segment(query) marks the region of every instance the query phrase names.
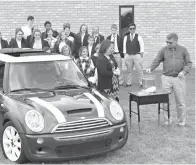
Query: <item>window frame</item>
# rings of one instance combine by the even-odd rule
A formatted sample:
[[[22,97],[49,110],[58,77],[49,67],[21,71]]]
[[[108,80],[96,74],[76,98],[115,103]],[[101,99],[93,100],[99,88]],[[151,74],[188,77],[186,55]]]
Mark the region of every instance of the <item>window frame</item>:
[[[134,5],[119,5],[119,33],[122,37],[121,30],[121,9],[124,8],[132,8],[132,14],[133,12],[132,16],[133,24],[135,22],[134,17]]]
[[[4,77],[0,77],[0,79],[3,81],[1,82],[0,83],[0,91],[4,92],[2,91],[4,91],[5,81],[5,77],[6,71],[5,73],[6,67],[6,63],[4,61],[0,61],[0,65],[3,65],[4,67],[4,69],[2,73],[4,74],[2,76]]]

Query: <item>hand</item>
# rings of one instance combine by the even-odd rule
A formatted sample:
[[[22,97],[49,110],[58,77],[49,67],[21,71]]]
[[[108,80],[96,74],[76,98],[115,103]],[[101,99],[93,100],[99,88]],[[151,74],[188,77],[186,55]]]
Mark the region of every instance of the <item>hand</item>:
[[[119,76],[120,74],[120,69],[118,68],[113,71],[114,75],[115,75]]]
[[[96,78],[94,77],[89,77],[88,79],[92,84],[96,84]]]
[[[129,55],[126,53],[124,53],[124,59]]]
[[[183,71],[181,71],[178,75],[179,78],[184,78],[185,75]]]
[[[143,59],[143,56],[144,52],[141,52],[140,54]]]
[[[51,53],[51,50],[49,49],[45,52],[50,53]]]
[[[147,69],[146,70],[147,73],[151,73],[151,69],[149,68]]]

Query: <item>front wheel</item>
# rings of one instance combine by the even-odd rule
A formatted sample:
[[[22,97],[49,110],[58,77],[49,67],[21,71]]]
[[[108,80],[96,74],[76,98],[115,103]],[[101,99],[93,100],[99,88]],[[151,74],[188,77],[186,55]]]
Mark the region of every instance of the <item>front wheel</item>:
[[[17,130],[12,123],[12,122],[9,121],[4,125],[3,130],[1,141],[1,143],[4,155],[6,158],[13,162],[19,163],[23,163],[27,161],[25,154],[24,155],[23,144],[20,135]]]

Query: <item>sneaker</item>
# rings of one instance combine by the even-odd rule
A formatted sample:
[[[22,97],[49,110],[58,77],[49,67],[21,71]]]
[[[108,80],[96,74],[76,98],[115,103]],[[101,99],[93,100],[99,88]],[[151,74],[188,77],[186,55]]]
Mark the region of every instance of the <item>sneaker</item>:
[[[123,86],[124,84],[123,83],[119,83],[119,86]]]
[[[186,122],[185,124],[185,121],[179,121],[177,124],[180,126],[185,126]]]

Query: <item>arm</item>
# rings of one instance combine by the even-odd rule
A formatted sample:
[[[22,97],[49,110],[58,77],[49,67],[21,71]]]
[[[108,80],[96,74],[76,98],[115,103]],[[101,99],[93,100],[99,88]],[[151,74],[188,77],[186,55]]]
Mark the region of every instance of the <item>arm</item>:
[[[97,68],[100,74],[106,76],[112,77],[113,75],[112,67],[110,68],[106,66],[108,66],[106,60],[102,59],[103,58],[98,58],[97,61],[96,66],[97,64]]]
[[[58,38],[56,37],[60,34],[55,30],[54,31],[54,38]]]
[[[41,35],[41,39],[45,39],[45,32],[42,32]],[[28,38],[28,37],[27,36],[27,38]]]
[[[151,71],[152,71],[158,67],[160,63],[164,60],[164,49],[161,49],[158,53],[158,54],[152,63],[150,67]]]
[[[9,48],[13,48],[13,39],[11,39],[8,46]]]
[[[126,54],[126,48],[127,36],[125,36],[123,42],[123,53]]]
[[[90,63],[90,68],[93,69],[95,68],[94,64],[91,58]]]
[[[100,43],[104,40],[104,36],[102,35],[100,35]]]
[[[74,46],[73,42],[67,39],[66,43],[68,43],[66,44],[70,47],[72,54],[74,51]]]
[[[42,40],[43,46],[42,44],[42,48],[44,51],[48,51],[50,48],[50,47],[48,42],[44,40]]]
[[[7,40],[4,40],[4,48],[8,48],[9,47],[8,44]]]
[[[184,75],[188,73],[189,73],[190,70],[192,66],[192,63],[190,59],[190,55],[186,48],[185,47],[184,56],[185,61],[183,70],[184,74]]]
[[[118,65],[113,55],[111,55],[113,54],[109,55],[114,64],[116,70],[118,66]]]
[[[118,42],[119,46],[118,47],[120,55],[121,55],[121,58],[124,58],[123,49],[123,37],[122,39],[119,35],[119,44]]]
[[[54,53],[60,53],[59,50],[59,45],[57,41],[54,46],[54,50],[53,48]]]
[[[140,45],[140,49],[141,57],[143,57],[144,51],[144,42],[141,36],[139,34],[138,39]]]

